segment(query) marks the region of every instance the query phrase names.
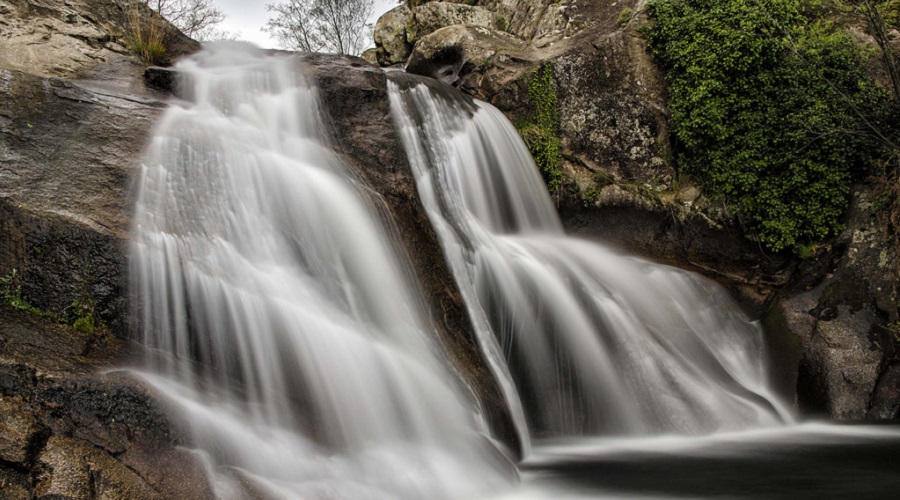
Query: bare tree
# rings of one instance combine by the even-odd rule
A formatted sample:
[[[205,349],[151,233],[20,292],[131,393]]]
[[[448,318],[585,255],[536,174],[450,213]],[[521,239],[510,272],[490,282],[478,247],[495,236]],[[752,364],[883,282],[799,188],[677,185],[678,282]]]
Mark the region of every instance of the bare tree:
[[[372,25],[367,23],[373,12],[373,0],[288,0],[274,4],[268,4],[267,9],[275,16],[270,18],[263,30],[271,34],[281,46],[288,49],[312,52],[326,52],[351,55],[358,55],[366,48],[371,37]]]
[[[170,22],[186,35],[197,40],[206,41],[227,38],[233,38],[233,35],[216,28],[225,19],[225,15],[220,9],[213,5],[213,0],[142,0],[152,9]]]

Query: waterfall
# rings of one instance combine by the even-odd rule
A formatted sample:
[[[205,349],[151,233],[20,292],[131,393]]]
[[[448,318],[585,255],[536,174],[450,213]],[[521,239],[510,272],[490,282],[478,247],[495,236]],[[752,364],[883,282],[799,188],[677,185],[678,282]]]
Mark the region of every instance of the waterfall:
[[[389,84],[393,114],[415,174],[420,197],[439,235],[488,357],[501,365],[496,372],[512,374],[532,436],[699,434],[776,425],[793,420],[791,413],[770,388],[760,325],[747,319],[722,288],[690,273],[617,254],[598,244],[566,237],[543,182],[519,134],[498,110],[431,81],[394,73]]]
[[[336,156],[325,134],[316,88],[302,76],[295,57],[266,55],[249,45],[227,44],[209,48],[180,64],[191,100],[173,103],[157,125],[137,181],[131,261],[137,335],[151,353],[141,376],[170,402],[208,466],[213,487],[220,498],[272,497],[325,498],[471,498],[507,483],[508,467],[484,435],[485,426],[432,342],[434,328],[378,217],[363,203],[352,175]]]

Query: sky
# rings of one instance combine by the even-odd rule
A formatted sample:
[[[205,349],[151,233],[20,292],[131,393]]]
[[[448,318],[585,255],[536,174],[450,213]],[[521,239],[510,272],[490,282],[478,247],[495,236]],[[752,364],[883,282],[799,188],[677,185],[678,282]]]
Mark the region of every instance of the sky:
[[[279,48],[274,40],[266,33],[261,30],[269,18],[269,13],[266,8],[266,4],[275,3],[280,3],[280,0],[213,0],[213,3],[225,13],[226,19],[218,28],[233,33],[239,33],[238,39],[252,42],[263,48]],[[397,0],[374,0],[374,14],[370,21],[374,24],[382,14],[399,5]]]

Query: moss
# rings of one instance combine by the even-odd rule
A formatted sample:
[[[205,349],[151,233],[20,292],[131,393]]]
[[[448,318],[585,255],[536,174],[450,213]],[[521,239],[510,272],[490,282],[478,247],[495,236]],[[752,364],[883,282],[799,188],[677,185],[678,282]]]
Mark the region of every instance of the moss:
[[[581,199],[584,207],[589,207],[596,204],[599,199],[602,192],[602,187],[594,186],[581,193]]]
[[[622,27],[624,27],[633,19],[634,15],[634,11],[630,8],[626,7],[620,13],[617,20],[617,24]]]
[[[557,193],[563,184],[560,169],[561,154],[560,141],[558,137],[559,122],[558,103],[553,76],[553,63],[546,63],[532,72],[528,85],[528,92],[532,108],[529,117],[517,124],[517,129],[528,147],[551,193]]]
[[[32,305],[22,296],[20,282],[21,278],[15,268],[8,274],[0,278],[0,304],[21,311],[38,316],[48,318],[61,323],[70,325],[77,331],[85,335],[92,336],[106,332],[106,324],[97,317],[94,299],[88,299],[74,302],[60,314],[43,310]]]

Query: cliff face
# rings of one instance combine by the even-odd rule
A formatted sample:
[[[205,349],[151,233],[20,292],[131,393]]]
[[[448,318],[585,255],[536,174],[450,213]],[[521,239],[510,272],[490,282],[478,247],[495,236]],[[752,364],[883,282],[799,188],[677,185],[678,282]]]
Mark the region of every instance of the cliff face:
[[[806,261],[793,256],[766,254],[750,236],[739,218],[674,171],[670,162],[666,84],[637,28],[646,21],[645,1],[581,2],[538,0],[481,0],[472,8],[436,2],[392,11],[375,31],[383,65],[407,62],[406,70],[438,78],[497,106],[515,123],[529,119],[535,110],[530,86],[537,68],[552,67],[553,94],[557,102],[562,188],[553,193],[569,233],[600,240],[628,251],[705,274],[727,286],[754,314],[765,315],[786,395],[798,398],[801,409],[842,419],[899,417],[900,407],[897,344],[898,306],[896,288],[900,266],[893,243],[873,214],[871,188],[860,185],[847,230]],[[479,8],[494,13],[493,25],[448,13]],[[443,26],[432,22],[436,16],[445,21]]]

